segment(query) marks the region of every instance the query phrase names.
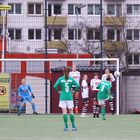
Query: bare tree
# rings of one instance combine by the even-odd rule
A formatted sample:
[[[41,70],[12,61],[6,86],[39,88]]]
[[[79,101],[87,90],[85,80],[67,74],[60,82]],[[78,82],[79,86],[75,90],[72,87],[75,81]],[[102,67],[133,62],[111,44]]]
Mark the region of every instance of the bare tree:
[[[66,45],[67,51],[68,53],[72,53],[72,49],[75,49],[76,51],[78,45],[78,47],[79,51],[83,51],[81,52],[91,54],[100,53],[100,44],[98,40],[93,40],[95,39],[89,40],[87,38],[87,33],[88,29],[92,29],[94,31],[98,29],[99,29],[99,27],[95,27],[90,25],[87,25],[86,21],[82,21],[84,22],[79,22],[78,24],[78,29],[81,29],[82,31],[82,36],[81,34],[82,41],[78,41],[78,43],[76,39],[74,40],[69,40],[67,36],[67,33],[69,28],[71,29],[72,29],[76,30],[77,26],[76,24],[74,24],[70,27],[68,27],[68,28],[63,30],[62,39],[62,40]]]
[[[115,25],[116,23],[115,17],[114,19],[113,17],[111,21],[114,28],[112,29],[116,30],[120,30],[122,35],[122,38],[119,40],[113,41],[107,40],[108,46],[109,46],[108,49],[105,45],[104,47],[104,50],[106,54],[108,57],[112,57],[119,58],[122,65],[125,69],[126,70],[128,71],[128,63],[129,65],[128,60],[129,56],[132,50],[132,48],[130,44],[133,44],[134,42],[134,40],[128,41],[127,38],[126,31],[127,27],[129,30],[130,24],[127,24],[126,26],[126,19],[127,19],[126,15],[123,15],[122,17],[117,17],[118,19],[119,21],[119,18],[120,18],[120,21],[117,22],[120,22],[120,25],[121,26]]]

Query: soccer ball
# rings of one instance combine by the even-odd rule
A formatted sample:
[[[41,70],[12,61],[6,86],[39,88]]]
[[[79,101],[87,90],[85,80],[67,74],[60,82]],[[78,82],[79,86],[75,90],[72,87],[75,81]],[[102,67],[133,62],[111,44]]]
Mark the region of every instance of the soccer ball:
[[[115,77],[117,78],[121,76],[121,73],[119,71],[115,71],[114,74]]]

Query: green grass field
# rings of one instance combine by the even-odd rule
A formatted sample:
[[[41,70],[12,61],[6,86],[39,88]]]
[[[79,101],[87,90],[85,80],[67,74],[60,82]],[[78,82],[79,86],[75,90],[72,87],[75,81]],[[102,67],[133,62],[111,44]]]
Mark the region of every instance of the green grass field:
[[[81,119],[79,115],[76,115],[76,122],[78,129],[77,133],[70,130],[71,131],[65,132],[63,130],[63,125],[62,116],[60,115],[39,115],[35,116],[31,115],[22,115],[19,117],[16,115],[0,115],[0,140],[140,140],[140,115],[124,115],[116,116],[109,115],[107,116],[107,120],[104,121],[99,118],[94,118],[90,117],[86,118],[82,118]],[[70,121],[69,122],[69,126],[71,126]]]

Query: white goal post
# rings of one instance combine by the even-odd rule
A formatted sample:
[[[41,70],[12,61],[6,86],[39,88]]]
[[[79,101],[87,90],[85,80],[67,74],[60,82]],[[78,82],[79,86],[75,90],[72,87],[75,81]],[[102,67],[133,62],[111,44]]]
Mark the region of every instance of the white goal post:
[[[64,58],[60,59],[44,59],[40,58],[30,59],[20,59],[14,58],[14,59],[12,58],[8,59],[10,58],[6,58],[4,59],[0,59],[0,60],[2,63],[9,62],[20,62],[24,61],[29,62],[29,61],[34,62],[58,62],[56,61],[60,62],[63,61],[61,62],[66,61],[66,62],[70,61],[75,62],[73,61],[84,62],[91,62],[89,61],[94,62],[94,61],[97,62],[110,61],[115,62],[116,70],[117,71],[119,71],[119,58],[86,58],[82,59],[84,58],[80,59],[82,58],[76,59],[78,58],[72,59],[74,58],[62,59]],[[119,105],[120,107],[119,102],[119,78],[120,77],[116,78],[116,114],[119,115]]]

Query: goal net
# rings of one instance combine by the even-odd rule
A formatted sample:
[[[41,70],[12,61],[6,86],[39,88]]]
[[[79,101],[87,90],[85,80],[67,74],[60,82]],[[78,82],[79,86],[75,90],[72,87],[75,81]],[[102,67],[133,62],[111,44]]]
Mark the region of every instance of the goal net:
[[[59,94],[56,93],[53,87],[54,84],[59,77],[63,75],[63,74],[62,70],[64,66],[68,66],[72,68],[73,65],[76,65],[77,69],[80,73],[81,74],[80,83],[81,85],[82,76],[85,74],[89,75],[88,76],[88,83],[90,83],[90,80],[94,78],[93,77],[95,72],[99,74],[100,79],[103,73],[104,75],[104,71],[107,67],[109,69],[111,73],[114,73],[114,71],[119,71],[119,59],[113,58],[101,58],[103,59],[98,58],[94,59],[95,58],[91,59],[0,59],[1,68],[0,79],[0,111],[2,112],[4,111],[17,112],[20,104],[20,100],[18,96],[18,89],[21,84],[22,79],[26,77],[26,82],[30,85],[35,96],[33,100],[36,105],[37,112],[42,114],[49,113],[60,113],[61,111],[58,107],[59,98]],[[114,81],[112,91],[114,98],[114,107],[117,115],[118,113],[119,115],[119,78],[115,78],[115,83]],[[24,107],[24,108],[23,112],[28,114],[32,113],[32,109],[29,103],[27,103]],[[92,98],[90,94],[90,101],[88,113],[92,113]],[[79,107],[81,113],[82,101],[81,94],[80,92]],[[109,110],[108,108],[108,112],[110,112]]]

